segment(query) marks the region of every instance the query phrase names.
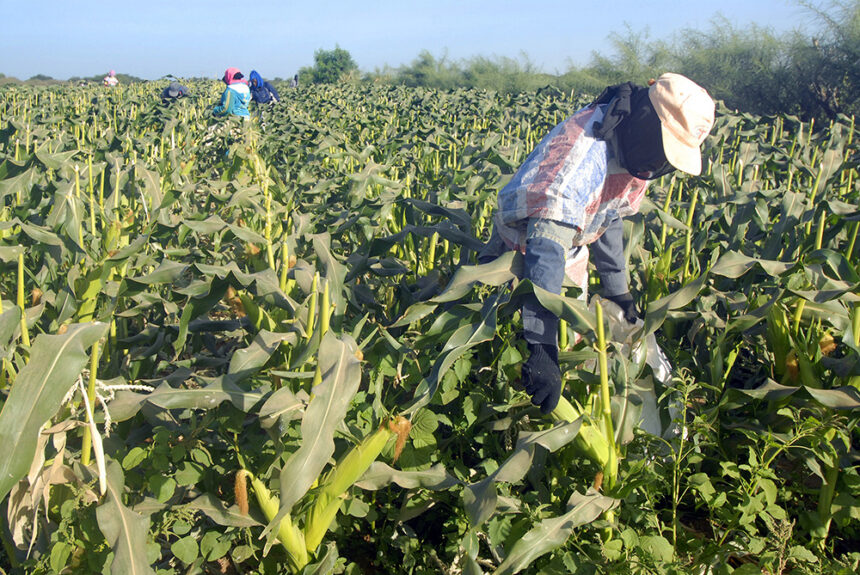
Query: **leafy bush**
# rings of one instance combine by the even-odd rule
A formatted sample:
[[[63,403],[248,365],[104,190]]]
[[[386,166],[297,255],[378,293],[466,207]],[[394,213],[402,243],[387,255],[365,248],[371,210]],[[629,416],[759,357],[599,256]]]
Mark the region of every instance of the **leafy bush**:
[[[314,55],[314,66],[310,68],[304,67],[299,70],[300,82],[305,83],[331,84],[342,81],[345,77],[358,70],[357,65],[348,51],[337,46],[332,50],[318,49]]]

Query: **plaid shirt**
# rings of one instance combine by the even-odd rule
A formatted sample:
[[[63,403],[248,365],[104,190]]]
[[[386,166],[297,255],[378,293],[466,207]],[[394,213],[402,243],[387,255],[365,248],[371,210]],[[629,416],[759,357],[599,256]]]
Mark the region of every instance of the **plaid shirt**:
[[[525,252],[526,222],[528,218],[543,218],[574,226],[578,231],[571,246],[566,246],[568,267],[576,259],[582,264],[583,254],[587,259],[587,251],[579,248],[594,241],[601,236],[612,219],[631,215],[637,212],[649,182],[631,176],[618,162],[611,147],[606,141],[594,138],[593,125],[603,119],[605,106],[589,106],[579,111],[555,127],[537,146],[522,165],[512,179],[498,194],[498,207],[494,223],[509,248]]]

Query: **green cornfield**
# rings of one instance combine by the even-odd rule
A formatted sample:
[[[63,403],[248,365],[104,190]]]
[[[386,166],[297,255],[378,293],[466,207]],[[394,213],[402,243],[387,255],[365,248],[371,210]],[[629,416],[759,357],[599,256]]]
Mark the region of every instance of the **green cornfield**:
[[[521,95],[368,85],[285,87],[280,104],[253,109],[251,122],[210,117],[221,90],[215,82],[190,82],[191,97],[163,105],[163,81],[119,87],[3,87],[0,101],[0,573],[55,574],[597,574],[852,574],[860,571],[860,245],[860,147],[853,117],[818,125],[789,116],[759,117],[719,107],[701,177],[677,173],[653,182],[639,214],[624,221],[630,285],[645,324],[625,331],[597,296],[588,304],[573,285],[557,296],[517,279],[522,256],[511,253],[481,266],[474,255],[490,234],[496,195],[545,133],[594,97],[545,89]],[[564,400],[552,415],[542,416],[521,387],[521,300],[532,293],[559,316]]]

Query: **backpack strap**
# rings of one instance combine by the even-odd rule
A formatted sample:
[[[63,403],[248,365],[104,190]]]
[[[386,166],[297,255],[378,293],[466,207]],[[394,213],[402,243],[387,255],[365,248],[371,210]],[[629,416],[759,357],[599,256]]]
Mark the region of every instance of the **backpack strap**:
[[[609,141],[614,138],[616,127],[631,113],[631,97],[639,90],[646,89],[629,82],[606,87],[599,97],[592,102],[591,106],[609,104],[602,121],[594,123],[594,134],[596,138]]]

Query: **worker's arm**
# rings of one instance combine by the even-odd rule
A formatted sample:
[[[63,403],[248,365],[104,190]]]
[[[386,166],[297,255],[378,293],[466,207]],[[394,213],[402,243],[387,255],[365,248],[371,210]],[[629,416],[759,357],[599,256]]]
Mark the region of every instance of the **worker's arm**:
[[[213,115],[219,116],[226,115],[230,107],[231,101],[231,94],[232,90],[226,88],[222,94],[222,95],[220,104],[215,106],[212,111]]]

